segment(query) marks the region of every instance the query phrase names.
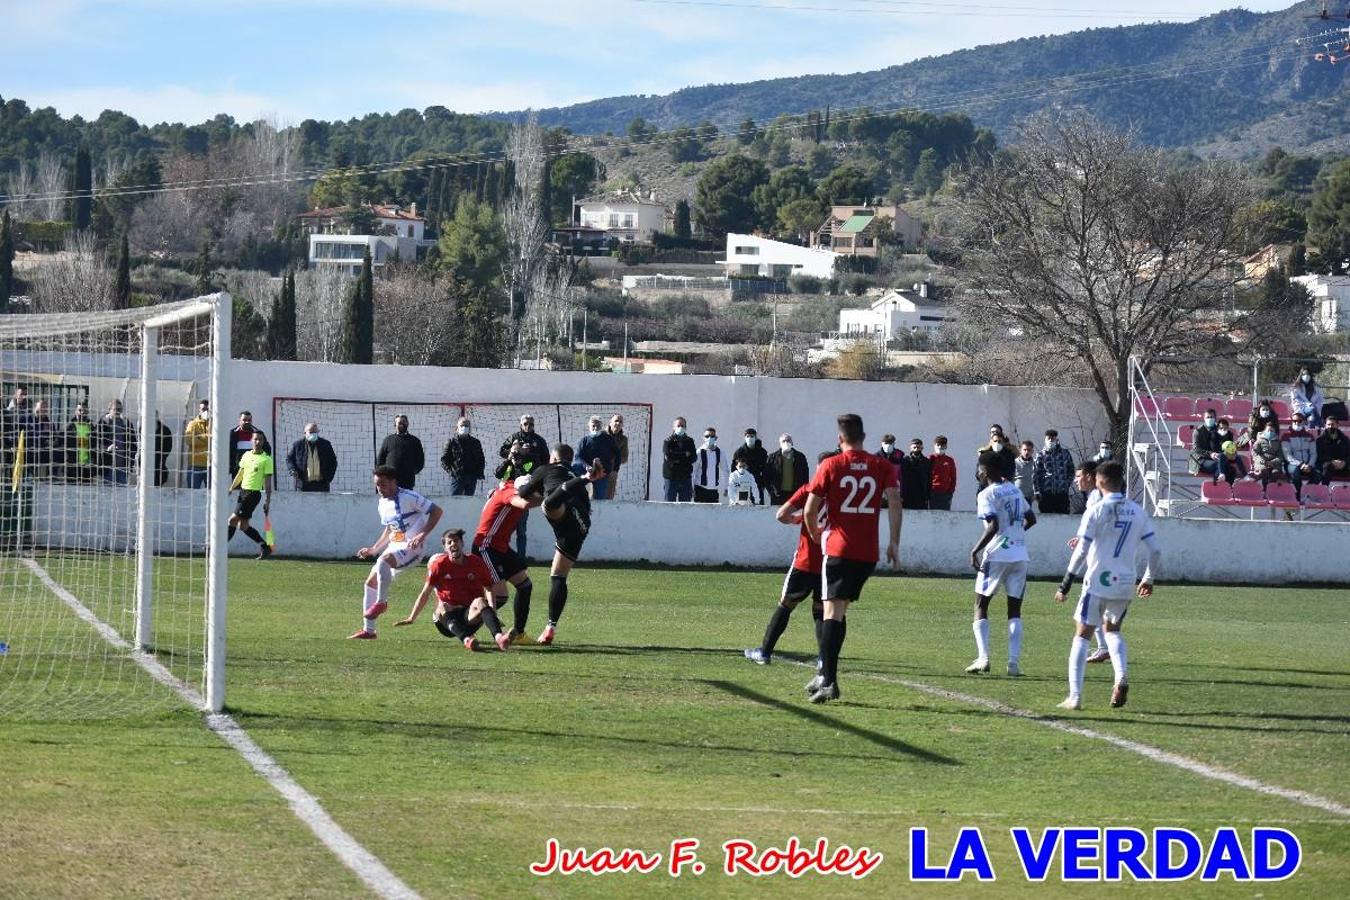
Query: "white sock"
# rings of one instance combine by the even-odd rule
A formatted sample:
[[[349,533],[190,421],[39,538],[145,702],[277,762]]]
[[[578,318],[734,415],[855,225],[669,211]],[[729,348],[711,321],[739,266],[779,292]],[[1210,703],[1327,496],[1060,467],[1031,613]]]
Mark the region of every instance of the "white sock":
[[[393,569],[382,557],[377,563],[374,568],[377,582],[376,586],[377,598],[378,602],[387,602],[387,598],[391,581],[393,576]]]
[[[987,617],[986,619],[978,619],[973,622],[972,628],[976,642],[978,659],[985,660],[989,659],[988,641],[989,625]]]
[[[363,599],[362,612],[369,608],[376,601],[377,595],[376,588],[367,583],[364,587],[364,595]],[[364,629],[373,632],[375,629],[375,620],[372,618],[363,618]]]
[[[1085,675],[1086,661],[1088,653],[1088,640],[1075,634],[1068,660],[1069,698],[1080,698]]]
[[[1123,684],[1127,682],[1127,652],[1126,643],[1122,633],[1114,631],[1107,631],[1105,635],[1113,669],[1116,684]]]
[[[1094,636],[1095,642],[1094,650],[1099,650],[1107,648],[1107,644],[1104,627],[1098,626],[1095,630]]]
[[[1010,664],[1017,664],[1020,659],[1020,655],[1022,639],[1022,620],[1018,617],[1009,619],[1008,626],[1009,653],[1008,660]]]

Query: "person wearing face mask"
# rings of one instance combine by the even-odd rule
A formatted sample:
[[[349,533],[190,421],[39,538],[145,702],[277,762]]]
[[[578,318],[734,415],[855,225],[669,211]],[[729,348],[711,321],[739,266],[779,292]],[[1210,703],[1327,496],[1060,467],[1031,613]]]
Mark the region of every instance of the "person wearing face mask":
[[[451,496],[472,496],[476,493],[478,484],[485,476],[485,457],[481,442],[472,435],[471,421],[466,417],[461,417],[457,422],[455,432],[448,440],[440,458],[442,468],[451,477]]]
[[[508,459],[515,444],[521,444],[520,458],[531,463],[532,468],[538,468],[548,464],[550,451],[547,441],[536,431],[534,416],[525,413],[519,419],[520,429],[505,439],[499,449],[499,457],[504,460]]]
[[[1319,428],[1323,420],[1322,409],[1324,401],[1321,391],[1310,369],[1305,366],[1300,370],[1300,374],[1290,389],[1291,407],[1293,411],[1303,413],[1308,428]]]
[[[253,433],[262,431],[254,426],[250,410],[245,410],[240,412],[237,426],[229,432],[230,464],[230,476],[237,474],[240,458],[246,453],[252,450]]]
[[[92,480],[97,458],[94,446],[94,424],[89,417],[86,405],[80,402],[76,407],[74,416],[67,425],[64,434],[64,455],[65,477],[68,482],[77,483],[87,483]]]
[[[896,447],[896,437],[892,434],[884,434],[881,440],[881,446],[877,455],[891,463],[895,469],[898,479],[901,473],[904,457],[904,452]]]
[[[934,452],[929,458],[931,468],[929,500],[929,508],[933,510],[950,510],[952,497],[956,489],[957,473],[955,460],[948,454],[948,438],[944,435],[937,435],[934,440]]]
[[[779,449],[767,455],[764,471],[765,475],[762,483],[768,490],[772,505],[780,506],[788,500],[798,488],[809,480],[808,465],[805,454],[795,449],[791,434],[785,433],[779,436]]]
[[[1332,480],[1345,480],[1350,474],[1350,441],[1339,428],[1339,419],[1328,414],[1325,419],[1325,428],[1316,441],[1316,464],[1319,478],[1324,484]]]
[[[1263,400],[1252,410],[1248,425],[1247,442],[1253,441],[1271,426],[1278,432],[1280,425],[1278,416],[1273,409],[1269,400]]]
[[[914,509],[928,509],[931,487],[932,465],[925,455],[922,440],[916,437],[911,440],[908,453],[904,456],[901,470],[899,474],[902,498],[902,508],[909,510]]]
[[[376,467],[389,466],[397,472],[398,487],[407,490],[414,490],[416,477],[425,467],[425,457],[422,443],[419,438],[410,433],[410,425],[408,416],[401,414],[394,417],[394,433],[386,436],[376,456]]]
[[[1221,446],[1222,457],[1221,466],[1222,476],[1229,485],[1233,485],[1235,481],[1245,479],[1248,474],[1248,468],[1245,457],[1240,453],[1235,440],[1227,439]]]
[[[1304,483],[1317,483],[1318,479],[1315,464],[1315,442],[1307,427],[1304,414],[1300,412],[1293,412],[1290,428],[1281,435],[1286,457],[1286,472],[1295,487],[1297,497],[1301,502],[1301,491]]]
[[[1253,475],[1261,480],[1263,489],[1267,487],[1271,481],[1281,482],[1288,479],[1287,470],[1288,460],[1276,426],[1268,423],[1257,437],[1252,446]]]
[[[759,439],[756,429],[749,427],[744,430],[742,445],[734,451],[731,462],[733,469],[739,461],[745,460],[747,470],[754,478],[757,486],[758,498],[757,502],[762,505],[764,501],[765,472],[768,454]]]
[[[977,465],[982,464],[991,470],[996,463],[1000,471],[1010,472],[1014,470],[1016,453],[999,423],[992,423],[989,432],[990,439],[988,443],[977,449]],[[977,494],[981,487],[977,484]]]
[[[704,430],[702,446],[698,449],[694,470],[694,503],[721,503],[721,495],[726,483],[727,470],[723,460],[723,451],[717,444],[717,434],[714,428],[709,427]]]
[[[691,502],[693,498],[692,479],[693,469],[697,454],[697,449],[693,440],[687,433],[687,422],[682,416],[674,420],[671,434],[663,441],[663,464],[664,496],[665,502]]]
[[[186,487],[196,489],[204,488],[207,484],[210,461],[211,434],[209,404],[208,400],[203,399],[199,401],[197,414],[189,421],[184,430],[184,440],[187,457],[187,470]]]
[[[114,400],[109,403],[108,411],[100,422],[97,431],[97,445],[101,453],[101,466],[106,480],[118,484],[127,484],[132,466],[137,456],[138,443],[135,428],[131,420],[124,415],[122,401]]]
[[[1032,483],[1033,497],[1038,503],[1041,514],[1068,514],[1070,510],[1070,492],[1074,485],[1074,461],[1071,453],[1060,444],[1057,429],[1045,430],[1042,450],[1035,455]]]
[[[1012,482],[1022,493],[1028,509],[1031,509],[1034,495],[1035,448],[1032,441],[1026,440],[1019,445],[1019,451],[1014,463]]]
[[[297,490],[303,492],[329,492],[337,470],[337,458],[331,443],[320,435],[318,423],[310,422],[305,425],[303,437],[293,443],[287,455],[287,468],[294,479]]]
[[[1113,449],[1111,443],[1107,440],[1102,440],[1099,445],[1099,449],[1096,455],[1092,457],[1093,462],[1102,463],[1110,461],[1113,457]]]
[[[172,432],[162,421],[156,412],[154,450],[154,485],[163,486],[169,481],[168,459],[172,452],[173,444]],[[36,407],[41,407],[43,402],[39,401]]]
[[[578,443],[576,452],[577,458],[584,466],[592,466],[598,459],[604,472],[609,473],[613,467],[618,454],[617,448],[611,436],[604,430],[601,418],[597,416],[590,416],[588,423],[588,432]],[[594,501],[602,501],[609,498],[609,489],[608,474],[592,481],[591,486]]]
[[[1221,445],[1228,439],[1227,435],[1220,435],[1217,415],[1215,408],[1206,409],[1203,425],[1196,428],[1193,437],[1191,450],[1188,457],[1188,471],[1193,475],[1209,475],[1216,483],[1223,474]]]
[[[616,454],[614,468],[610,470],[606,480],[608,488],[606,499],[613,499],[617,493],[620,470],[628,464],[629,456],[629,445],[628,438],[624,430],[624,417],[617,414],[612,417],[606,430],[613,441],[616,449]]]

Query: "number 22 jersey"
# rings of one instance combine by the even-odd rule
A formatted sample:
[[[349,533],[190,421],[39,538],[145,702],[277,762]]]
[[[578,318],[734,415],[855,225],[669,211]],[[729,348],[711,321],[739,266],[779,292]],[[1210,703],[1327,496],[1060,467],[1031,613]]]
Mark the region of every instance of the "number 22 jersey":
[[[879,560],[879,523],[882,497],[887,489],[899,486],[894,465],[882,457],[862,451],[847,450],[822,462],[809,486],[809,492],[823,498],[828,514],[824,551],[827,556],[874,563]]]

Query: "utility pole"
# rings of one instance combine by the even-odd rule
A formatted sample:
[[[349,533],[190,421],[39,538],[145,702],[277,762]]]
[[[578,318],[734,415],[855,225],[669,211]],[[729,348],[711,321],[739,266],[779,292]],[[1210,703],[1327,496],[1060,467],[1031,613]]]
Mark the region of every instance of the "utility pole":
[[[588,337],[587,327],[588,323],[588,307],[583,307],[583,330],[582,353],[582,370],[586,371],[588,367],[587,363]]]

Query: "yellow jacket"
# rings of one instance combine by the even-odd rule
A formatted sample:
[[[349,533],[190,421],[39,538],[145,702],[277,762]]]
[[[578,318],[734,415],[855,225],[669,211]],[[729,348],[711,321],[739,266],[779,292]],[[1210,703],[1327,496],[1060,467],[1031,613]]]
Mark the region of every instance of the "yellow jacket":
[[[192,419],[185,428],[185,443],[188,454],[188,466],[195,468],[208,468],[210,460],[210,422],[202,419],[198,416]]]

